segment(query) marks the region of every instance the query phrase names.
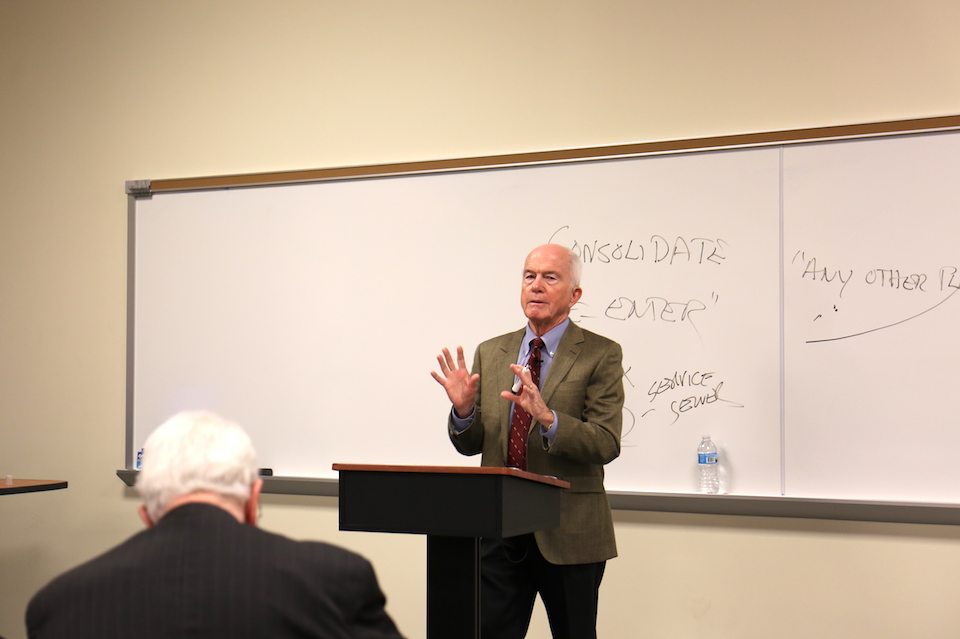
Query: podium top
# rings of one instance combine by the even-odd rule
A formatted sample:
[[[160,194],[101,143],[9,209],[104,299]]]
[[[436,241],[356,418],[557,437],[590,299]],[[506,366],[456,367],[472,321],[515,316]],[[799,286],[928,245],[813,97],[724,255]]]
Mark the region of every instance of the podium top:
[[[569,482],[554,477],[537,474],[515,468],[500,467],[434,466],[392,465],[355,464],[334,463],[332,469],[338,471],[398,473],[446,474],[500,475],[505,476],[512,476],[554,486],[565,489],[570,487]]]

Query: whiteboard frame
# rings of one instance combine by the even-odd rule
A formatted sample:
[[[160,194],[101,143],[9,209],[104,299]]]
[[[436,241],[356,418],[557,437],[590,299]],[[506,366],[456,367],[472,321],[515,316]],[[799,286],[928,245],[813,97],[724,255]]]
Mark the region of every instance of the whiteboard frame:
[[[500,155],[319,169],[152,180],[134,180],[126,182],[126,193],[134,200],[156,193],[270,186],[348,179],[424,174],[462,170],[472,170],[634,157],[818,142],[955,130],[960,129],[960,114],[926,118],[718,136],[704,138],[684,139]]]
[[[249,188],[377,177],[415,175],[636,157],[836,141],[960,130],[960,114],[925,118],[673,140],[500,155],[362,166],[186,178],[127,181],[124,188],[128,197],[126,408],[125,468],[116,473],[130,487],[136,480],[132,447],[134,424],[133,415],[134,367],[136,202],[157,193]],[[613,509],[687,513],[811,518],[906,523],[960,525],[960,505],[917,502],[862,501],[802,498],[781,496],[700,495],[693,493],[608,492]],[[264,493],[322,496],[338,496],[338,482],[332,479],[294,477],[265,477]]]

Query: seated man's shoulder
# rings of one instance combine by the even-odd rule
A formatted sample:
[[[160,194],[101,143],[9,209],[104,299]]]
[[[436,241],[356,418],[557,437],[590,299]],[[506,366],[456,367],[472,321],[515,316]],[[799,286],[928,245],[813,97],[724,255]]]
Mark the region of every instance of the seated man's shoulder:
[[[276,533],[260,529],[255,529],[260,534],[283,555],[295,558],[298,564],[314,562],[321,563],[328,570],[339,568],[347,572],[371,570],[371,564],[366,558],[358,553],[341,546],[329,542],[314,540],[298,540]]]

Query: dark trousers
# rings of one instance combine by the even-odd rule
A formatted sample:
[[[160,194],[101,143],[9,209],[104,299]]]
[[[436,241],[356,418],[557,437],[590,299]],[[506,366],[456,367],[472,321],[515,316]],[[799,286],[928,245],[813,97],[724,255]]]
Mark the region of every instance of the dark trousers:
[[[605,568],[605,562],[569,565],[553,565],[542,557],[533,534],[503,539],[482,539],[481,547],[481,639],[523,639],[528,630],[536,597],[539,592],[547,613],[553,639],[596,639],[596,623],[599,588]]]

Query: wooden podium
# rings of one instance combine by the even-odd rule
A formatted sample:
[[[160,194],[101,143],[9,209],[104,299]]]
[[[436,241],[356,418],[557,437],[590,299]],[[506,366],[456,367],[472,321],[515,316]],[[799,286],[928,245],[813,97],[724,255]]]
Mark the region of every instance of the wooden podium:
[[[334,464],[333,469],[339,471],[339,528],[343,530],[425,534],[427,539],[427,639],[479,639],[480,559],[480,537],[504,538],[560,526],[560,492],[570,486],[568,482],[511,468],[484,467],[390,466]]]

